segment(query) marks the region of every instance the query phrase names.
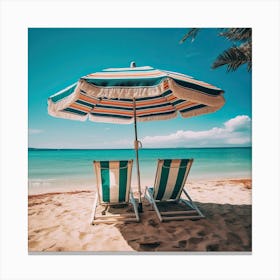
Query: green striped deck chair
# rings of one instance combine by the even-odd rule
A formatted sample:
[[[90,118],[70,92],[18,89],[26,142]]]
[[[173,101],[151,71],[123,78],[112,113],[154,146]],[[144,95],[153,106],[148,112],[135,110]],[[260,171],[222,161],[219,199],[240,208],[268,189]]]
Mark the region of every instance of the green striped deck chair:
[[[195,219],[204,218],[204,216],[192,200],[184,187],[190,170],[194,159],[165,159],[163,160],[159,159],[156,174],[154,185],[153,187],[146,187],[145,194],[146,199],[150,202],[155,210],[158,217],[160,221]],[[182,211],[178,211],[178,209],[175,211],[160,211],[157,204],[162,202],[167,203],[167,207],[169,202],[176,202],[184,206]],[[186,199],[181,198],[182,191],[185,195]]]
[[[93,211],[91,219],[91,224],[104,223],[127,222],[139,222],[139,216],[138,211],[135,200],[131,191],[131,176],[132,170],[133,160],[124,160],[122,161],[95,161],[93,162],[95,170],[97,186],[97,194],[95,197],[93,207]],[[110,206],[116,205],[120,205],[123,204],[131,204],[135,213],[113,214],[109,214]],[[102,211],[102,215],[96,215],[96,209],[98,205],[104,205],[106,210]]]

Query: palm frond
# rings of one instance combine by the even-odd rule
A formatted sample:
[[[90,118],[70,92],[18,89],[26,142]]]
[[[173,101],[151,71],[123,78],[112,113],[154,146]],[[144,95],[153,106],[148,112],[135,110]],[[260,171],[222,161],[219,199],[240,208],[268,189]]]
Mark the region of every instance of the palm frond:
[[[251,53],[251,43],[246,43],[238,47],[234,46],[226,50],[221,54],[220,54],[214,62],[212,66],[213,69],[215,69],[222,66],[227,65],[227,72],[234,71],[239,67],[242,65],[247,63],[247,71],[251,71],[252,64]]]
[[[248,72],[252,69],[252,28],[220,28],[219,36],[225,37],[227,39],[234,42],[234,45],[230,48],[226,50],[221,54],[217,58],[212,65],[212,70],[222,66],[226,65],[228,72],[237,70],[237,68],[244,64],[247,64],[247,68]],[[193,42],[201,28],[190,28],[189,30],[179,42],[182,43],[189,39]]]
[[[219,36],[222,36],[226,38],[231,41],[243,41],[243,42],[247,41],[251,41],[252,35],[252,29],[250,28],[226,28],[224,32],[219,33]]]
[[[180,41],[180,43],[182,43],[186,41],[187,39],[191,38],[191,42],[193,42],[197,35],[200,30],[200,28],[191,28],[184,36]]]

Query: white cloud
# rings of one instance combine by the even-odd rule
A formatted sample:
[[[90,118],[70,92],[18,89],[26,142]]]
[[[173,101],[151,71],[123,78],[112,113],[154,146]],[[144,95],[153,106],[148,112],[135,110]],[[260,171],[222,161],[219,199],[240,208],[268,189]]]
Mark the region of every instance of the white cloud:
[[[230,131],[241,131],[250,129],[251,125],[251,120],[248,116],[244,115],[240,115],[242,116],[238,116],[224,123],[225,128]]]
[[[159,147],[186,146],[190,147],[215,146],[222,146],[245,145],[251,145],[251,120],[248,116],[242,115],[231,119],[227,121],[220,127],[214,127],[208,130],[201,131],[183,130],[179,130],[175,132],[168,135],[148,136],[144,137],[142,140],[144,147]]]
[[[43,133],[43,130],[39,129],[29,129],[28,132],[30,135]]]

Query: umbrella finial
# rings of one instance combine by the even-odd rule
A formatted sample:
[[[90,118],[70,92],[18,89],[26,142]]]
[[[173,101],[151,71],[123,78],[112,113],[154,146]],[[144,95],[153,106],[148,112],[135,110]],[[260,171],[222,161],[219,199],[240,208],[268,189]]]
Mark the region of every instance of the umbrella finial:
[[[136,67],[136,65],[135,61],[132,61],[130,64],[131,69],[132,68]]]

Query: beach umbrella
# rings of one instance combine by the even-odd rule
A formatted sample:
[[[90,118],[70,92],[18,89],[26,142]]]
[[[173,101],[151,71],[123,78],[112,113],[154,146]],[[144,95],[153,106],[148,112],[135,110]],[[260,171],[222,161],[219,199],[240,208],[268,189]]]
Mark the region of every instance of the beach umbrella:
[[[134,127],[135,137],[134,146],[136,153],[136,159],[137,177],[139,197],[139,211],[142,211],[140,173],[138,153],[138,149],[142,146],[137,135],[137,122],[159,120],[164,120],[174,118],[179,114],[184,118],[191,117],[203,114],[214,112],[221,108],[225,102],[223,95],[223,90],[207,83],[195,79],[189,76],[179,73],[155,69],[149,66],[141,67],[137,67],[133,61],[129,68],[111,68],[107,69],[81,77],[77,82],[48,98],[48,112],[51,116],[83,121],[88,120],[95,122],[100,122],[126,124],[134,123]]]

